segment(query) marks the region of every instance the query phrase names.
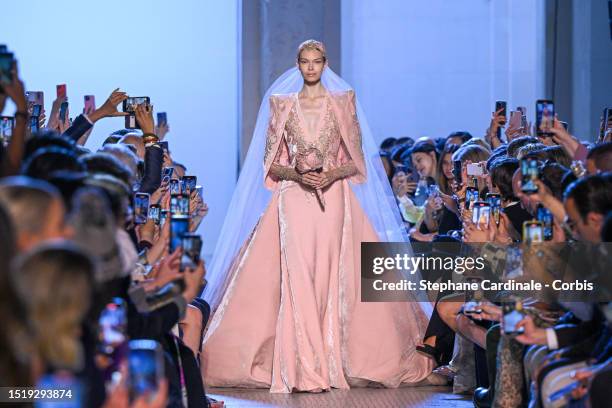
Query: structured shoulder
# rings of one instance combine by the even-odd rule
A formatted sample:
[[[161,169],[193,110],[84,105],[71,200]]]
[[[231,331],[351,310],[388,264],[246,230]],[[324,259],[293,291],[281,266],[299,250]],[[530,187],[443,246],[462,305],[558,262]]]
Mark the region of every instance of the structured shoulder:
[[[348,89],[350,90],[334,91],[330,91],[330,95],[335,99],[339,100],[340,101],[349,101],[353,99],[354,99],[355,93],[353,89]]]
[[[289,100],[293,98],[295,94],[271,94],[270,96],[270,100],[273,101],[285,101]]]

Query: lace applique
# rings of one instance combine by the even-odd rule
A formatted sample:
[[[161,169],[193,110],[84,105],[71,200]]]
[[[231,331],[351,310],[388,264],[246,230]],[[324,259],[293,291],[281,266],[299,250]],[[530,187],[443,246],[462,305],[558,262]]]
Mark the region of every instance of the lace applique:
[[[340,145],[340,136],[336,119],[328,102],[321,129],[315,141],[306,141],[297,110],[297,104],[294,104],[289,114],[285,127],[286,137],[289,153],[291,163],[294,164],[295,156],[300,152],[304,152],[311,148],[315,148],[321,152],[324,158],[324,167],[329,168],[335,164]]]

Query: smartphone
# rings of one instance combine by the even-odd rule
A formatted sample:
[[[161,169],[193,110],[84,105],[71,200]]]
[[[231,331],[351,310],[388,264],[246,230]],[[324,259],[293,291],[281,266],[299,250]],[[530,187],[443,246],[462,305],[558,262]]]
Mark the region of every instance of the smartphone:
[[[39,117],[42,113],[42,105],[38,104],[34,104],[33,106],[32,104],[31,116],[34,116]]]
[[[467,166],[467,175],[472,176],[482,176],[485,174],[485,170],[482,164],[483,163],[468,163]]]
[[[60,107],[59,116],[60,122],[65,122],[68,108],[68,102],[63,102]]]
[[[501,207],[501,195],[496,193],[487,193],[486,200],[490,207],[490,211],[496,224],[498,226],[500,221]]]
[[[142,224],[146,223],[149,215],[150,195],[147,193],[136,193],[134,199],[135,224]]]
[[[0,136],[4,141],[8,143],[8,142],[12,136],[13,131],[14,127],[14,118],[9,116],[0,116]]]
[[[35,116],[31,116],[29,119],[29,124],[30,132],[31,134],[35,134],[39,129],[39,117]]]
[[[525,316],[523,311],[522,302],[518,300],[517,301],[504,303],[502,305],[502,321],[503,333],[508,336],[515,336],[520,334],[524,332],[523,328],[516,328],[517,325]]]
[[[181,258],[180,266],[180,270],[183,271],[186,269],[194,269],[198,264],[200,260],[200,256],[202,245],[202,240],[200,235],[196,234],[184,234],[182,238],[182,244],[183,252]]]
[[[554,122],[555,112],[554,104],[552,100],[537,100],[536,105],[536,123],[535,123],[537,135],[539,137],[551,137],[552,135],[549,130],[553,127]]]
[[[538,164],[537,160],[533,159],[521,159],[520,163],[522,176],[521,183],[521,191],[527,194],[532,194],[537,192],[538,188],[535,182],[539,177],[539,173]]]
[[[171,178],[174,172],[174,168],[172,167],[163,167],[162,172],[162,178]]]
[[[134,112],[137,105],[141,105],[150,106],[150,97],[129,97],[123,101],[122,108],[123,112],[131,113],[125,117],[125,127],[128,129],[139,129],[140,127],[137,122]]]
[[[129,341],[128,362],[128,387],[130,400],[133,401],[140,397],[144,397],[149,403],[155,398],[160,381],[164,378],[164,366],[163,353],[161,347],[156,341],[148,339],[140,339]]]
[[[170,211],[165,209],[162,209],[160,212],[160,218],[159,223],[160,227],[163,227],[165,223],[170,216]]]
[[[98,320],[98,329],[99,343],[102,353],[108,355],[112,355],[119,346],[127,340],[127,306],[125,302],[122,298],[116,297],[111,300],[103,309]]]
[[[182,194],[172,194],[170,200],[170,213],[173,215],[178,215],[189,216],[189,196]]]
[[[453,168],[452,172],[454,177],[456,181],[461,182],[462,166],[462,165],[461,161],[457,160],[455,161],[453,161]]]
[[[495,112],[499,111],[501,108],[501,113],[500,111],[499,115],[503,116],[503,121],[499,122],[502,126],[506,124],[507,118],[507,105],[506,101],[496,101],[495,104]]]
[[[158,127],[164,125],[164,126],[167,125],[167,113],[165,112],[158,112],[157,115],[157,125]]]
[[[172,253],[179,247],[182,245],[182,236],[188,232],[189,226],[189,217],[182,215],[178,215],[172,214],[170,218],[170,237],[169,252]]]
[[[564,128],[566,132],[569,132],[569,126],[568,122],[562,121],[560,121],[561,124]]]
[[[153,220],[156,225],[160,225],[161,209],[160,205],[156,204],[152,204],[149,206],[148,217],[148,218]]]
[[[491,212],[489,203],[482,201],[477,201],[473,203],[472,212],[472,222],[478,226],[483,225],[484,227],[488,227],[490,219],[490,212]]]
[[[67,93],[66,84],[60,84],[56,86],[57,99],[67,98]]]
[[[537,209],[537,217],[536,215],[537,220],[543,224],[543,236],[545,241],[550,241],[553,237],[553,216],[549,209],[540,204]]]
[[[129,97],[123,101],[122,108],[123,112],[134,113],[137,105],[141,105],[150,106],[150,98],[148,97]]]
[[[11,83],[13,80],[12,69],[14,61],[14,57],[12,53],[4,52],[0,54],[0,83]]]
[[[196,191],[200,198],[203,200],[203,187],[201,185],[197,185],[196,187]]]
[[[29,105],[40,105],[44,106],[44,92],[40,91],[27,91],[26,94],[26,98]]]
[[[510,116],[509,127],[516,129],[521,127],[522,125],[522,113],[519,111],[511,111]]]
[[[474,187],[467,187],[466,190],[465,204],[465,208],[468,210],[472,208],[473,208],[474,203],[478,201],[479,195],[478,189]]]
[[[180,181],[177,179],[171,179],[170,182],[170,193],[171,195],[180,193]]]
[[[162,141],[158,142],[159,146],[165,151],[163,152],[169,153],[169,148],[168,141]]]
[[[92,112],[96,109],[95,100],[95,96],[93,95],[85,95],[84,98],[84,104],[85,112]]]
[[[181,190],[185,195],[189,196],[195,190],[197,183],[197,177],[195,176],[184,176],[181,180]]]
[[[529,221],[524,221],[522,230],[523,229],[522,233],[523,237],[523,242],[528,243],[540,243],[544,241],[544,226],[542,222],[535,220]]]

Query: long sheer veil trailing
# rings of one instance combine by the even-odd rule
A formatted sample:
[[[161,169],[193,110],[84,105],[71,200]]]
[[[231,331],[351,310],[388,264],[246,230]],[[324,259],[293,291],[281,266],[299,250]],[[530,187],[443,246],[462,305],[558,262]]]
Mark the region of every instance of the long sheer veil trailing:
[[[287,94],[299,92],[303,86],[303,77],[297,68],[292,68],[280,76],[267,91],[261,103],[252,140],[222,227],[211,263],[207,267],[207,276],[208,283],[203,293],[204,298],[215,310],[230,279],[230,267],[236,255],[251,233],[270,201],[273,193],[264,187],[264,154],[269,116],[269,97],[273,94]],[[392,242],[408,242],[408,238],[393,194],[379,156],[379,149],[375,142],[362,109],[357,100],[357,112],[362,134],[362,144],[367,174],[367,182],[359,184],[350,184],[353,190],[379,237],[381,241]],[[322,76],[322,83],[329,92],[346,91],[353,88],[326,66]]]

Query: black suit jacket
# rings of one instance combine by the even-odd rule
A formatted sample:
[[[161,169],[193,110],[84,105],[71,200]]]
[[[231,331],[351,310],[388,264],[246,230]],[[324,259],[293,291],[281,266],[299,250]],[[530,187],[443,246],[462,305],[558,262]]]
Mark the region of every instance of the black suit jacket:
[[[74,120],[72,124],[62,135],[65,136],[77,142],[85,133],[94,126],[81,114]]]

